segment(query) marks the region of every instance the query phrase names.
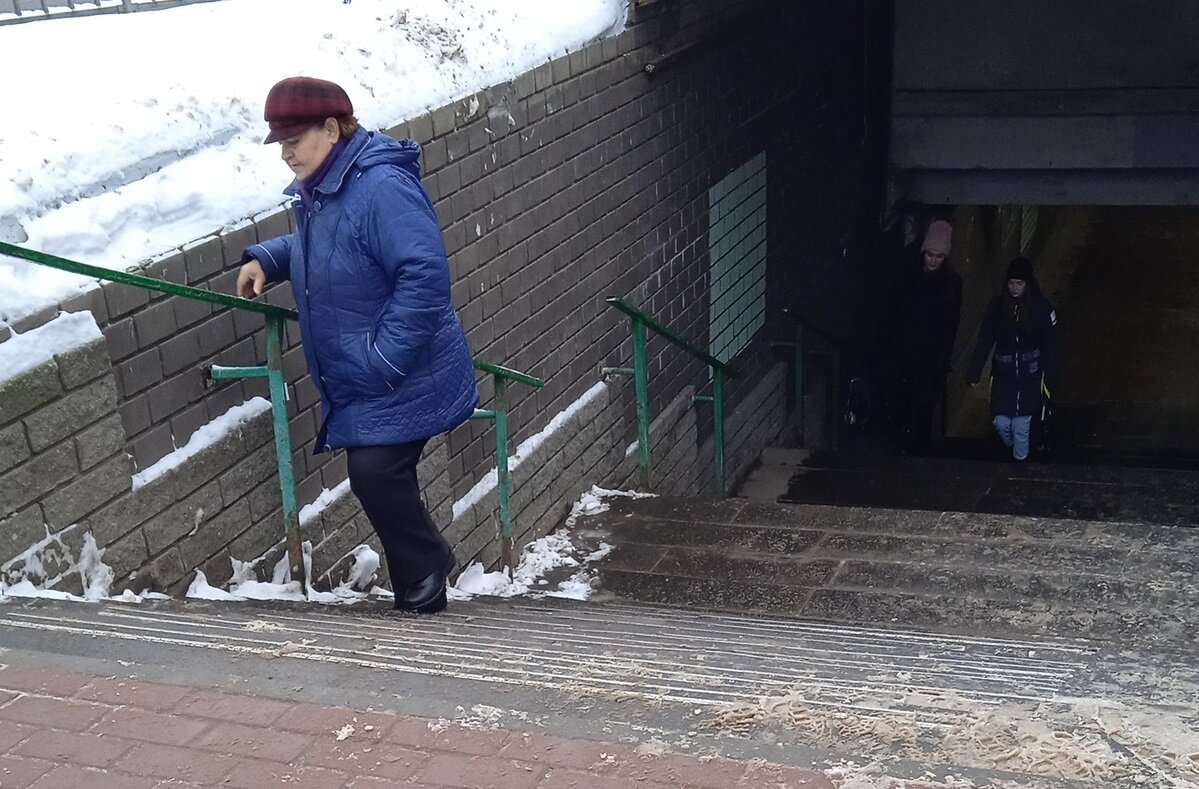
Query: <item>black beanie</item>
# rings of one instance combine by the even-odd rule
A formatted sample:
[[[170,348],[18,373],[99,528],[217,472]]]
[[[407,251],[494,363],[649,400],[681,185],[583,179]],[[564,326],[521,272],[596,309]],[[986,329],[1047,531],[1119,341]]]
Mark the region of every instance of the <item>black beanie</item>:
[[[1033,265],[1031,259],[1021,256],[1013,259],[1008,266],[1006,280],[1016,279],[1028,282],[1033,279]]]

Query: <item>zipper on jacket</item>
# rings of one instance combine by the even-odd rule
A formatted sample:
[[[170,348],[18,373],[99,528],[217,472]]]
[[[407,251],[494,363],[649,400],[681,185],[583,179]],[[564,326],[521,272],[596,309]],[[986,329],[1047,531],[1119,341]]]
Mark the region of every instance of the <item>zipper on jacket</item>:
[[[1017,389],[1016,394],[1016,415],[1019,415],[1020,407],[1021,388],[1020,381],[1020,352],[1019,329],[1019,306],[1017,303],[1015,311],[1015,322],[1016,324],[1014,333],[1015,347],[1014,353],[1015,375],[1016,385]]]

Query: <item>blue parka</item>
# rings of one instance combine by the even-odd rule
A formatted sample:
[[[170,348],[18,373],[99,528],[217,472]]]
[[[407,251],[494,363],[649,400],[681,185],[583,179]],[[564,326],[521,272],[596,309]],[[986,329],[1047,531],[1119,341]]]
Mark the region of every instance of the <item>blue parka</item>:
[[[438,220],[420,181],[418,144],[359,129],[313,191],[310,211],[295,200],[296,232],[248,247],[244,256],[258,259],[270,283],[290,279],[300,319],[302,343],[310,374],[322,397],[322,424],[315,443],[317,452],[346,447],[392,445],[428,438],[456,427],[470,417],[479,400],[469,349],[451,298],[448,264]],[[296,195],[298,183],[293,183],[286,193]]]

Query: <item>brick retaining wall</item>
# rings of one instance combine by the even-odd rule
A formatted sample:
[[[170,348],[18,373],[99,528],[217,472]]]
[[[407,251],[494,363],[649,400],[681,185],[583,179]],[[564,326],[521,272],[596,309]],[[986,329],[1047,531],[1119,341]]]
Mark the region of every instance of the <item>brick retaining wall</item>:
[[[867,325],[874,269],[866,242],[876,234],[883,175],[881,116],[863,69],[863,35],[884,36],[885,3],[848,8],[832,0],[813,3],[801,15],[787,4],[766,4],[735,19],[722,18],[727,2],[683,0],[635,9],[627,32],[552,61],[516,79],[406,122],[389,132],[422,143],[425,184],[434,200],[450,255],[453,297],[476,357],[545,378],[545,390],[512,386],[514,446],[537,433],[600,380],[600,367],[629,365],[631,348],[627,319],[603,302],[610,295],[636,302],[698,346],[707,346],[707,189],[734,168],[763,151],[769,166],[768,325],[733,362],[745,376],[729,382],[729,479],[734,480],[787,425],[783,403],[788,376],[768,344],[786,335],[775,319],[782,307],[798,304],[831,329],[853,335]],[[91,312],[104,332],[115,405],[134,466],[143,470],[186,441],[195,429],[267,389],[259,379],[206,384],[200,372],[206,364],[254,365],[266,358],[260,317],[109,284],[63,303],[63,310]],[[546,533],[565,514],[571,500],[593,483],[622,484],[636,474],[626,449],[636,438],[631,382],[612,380],[604,397],[515,473],[514,510],[521,541]],[[244,502],[220,500],[231,522],[257,524],[241,546],[220,536],[196,553],[186,547],[187,535],[145,549],[156,581],[179,585],[194,566],[203,566],[215,583],[227,576],[228,556],[250,560],[277,541],[278,499],[268,427],[221,457],[223,471],[240,478]],[[659,461],[665,490],[706,496],[711,490],[711,406],[691,407],[691,395],[710,393],[707,368],[661,340],[650,340],[652,411],[672,453]],[[146,264],[146,274],[231,293],[241,250],[252,242],[287,232],[294,225],[289,211],[267,213]],[[431,443],[420,471],[438,523],[450,523],[451,510],[495,464],[491,423],[472,422]],[[305,504],[345,480],[344,455],[312,455],[319,408],[292,325],[284,358],[298,502]],[[313,541],[324,546],[316,573],[328,572],[369,530],[350,496],[311,525]],[[461,558],[497,559],[495,500],[489,494],[447,527]],[[176,490],[162,508],[196,512],[203,495]],[[13,327],[24,331],[54,316],[51,309]],[[290,307],[289,288],[277,287],[267,300]],[[869,55],[881,58],[880,44],[871,37]],[[660,59],[652,77],[643,67]]]

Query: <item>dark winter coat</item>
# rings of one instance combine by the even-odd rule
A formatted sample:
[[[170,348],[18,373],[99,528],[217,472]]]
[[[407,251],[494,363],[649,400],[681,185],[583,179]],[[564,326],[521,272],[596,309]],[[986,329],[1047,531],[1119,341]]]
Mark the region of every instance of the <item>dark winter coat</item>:
[[[245,255],[258,259],[269,281],[290,280],[300,318],[302,344],[310,375],[321,395],[323,419],[316,450],[405,443],[443,433],[469,419],[479,399],[468,345],[452,303],[446,253],[434,209],[420,182],[418,145],[411,140],[397,141],[378,133],[358,130],[313,191],[313,204],[307,212],[296,199],[296,232],[249,247]],[[296,195],[297,183],[287,193]]]
[[[883,364],[893,385],[910,389],[927,390],[931,396],[939,393],[948,370],[959,321],[962,295],[962,281],[947,261],[936,272],[924,272],[919,262],[909,266],[893,290],[888,318],[884,326],[884,346],[890,349]]]
[[[1035,280],[1028,280],[1028,305],[1031,314],[1026,326],[1020,327],[1012,312],[1012,299],[1005,289],[990,303],[986,311],[968,371],[967,380],[976,384],[992,350],[991,409],[993,415],[1030,416],[1039,414],[1042,401],[1042,384],[1051,393],[1056,389],[1059,372],[1059,354],[1056,330],[1057,317],[1052,304],[1040,292]]]

